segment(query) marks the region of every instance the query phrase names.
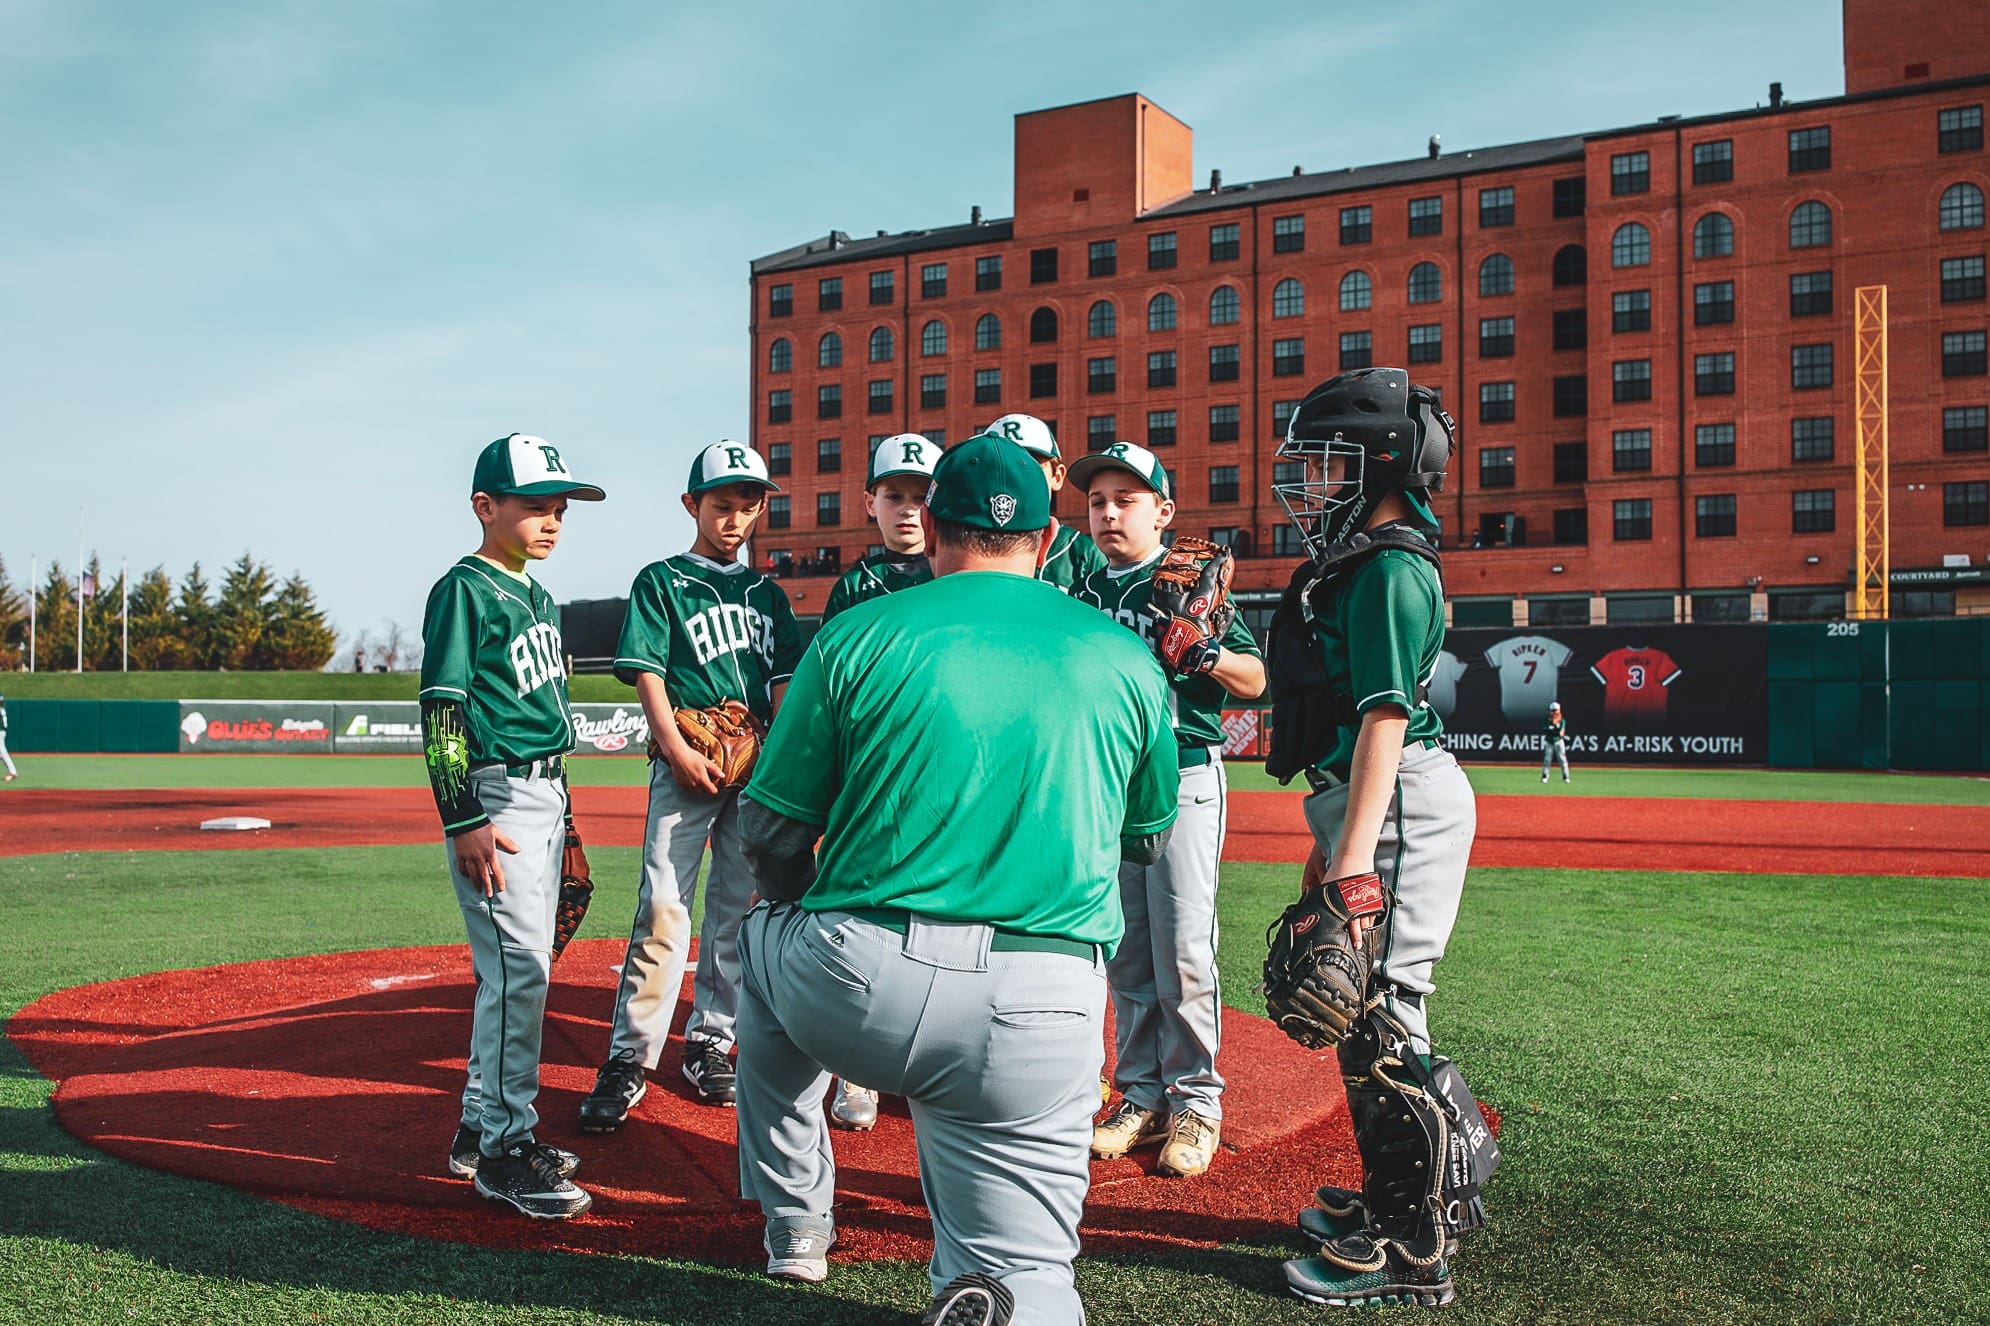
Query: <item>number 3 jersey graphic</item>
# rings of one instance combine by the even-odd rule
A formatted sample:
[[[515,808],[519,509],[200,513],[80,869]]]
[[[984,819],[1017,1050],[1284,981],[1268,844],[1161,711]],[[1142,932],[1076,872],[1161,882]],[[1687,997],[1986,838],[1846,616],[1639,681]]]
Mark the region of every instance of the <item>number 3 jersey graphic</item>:
[[[1545,720],[1548,706],[1557,696],[1560,670],[1572,656],[1571,648],[1557,641],[1543,636],[1522,636],[1501,641],[1485,652],[1484,659],[1497,670],[1500,680],[1502,714],[1511,725],[1531,729]]]
[[[1667,709],[1668,688],[1682,673],[1682,669],[1664,652],[1658,649],[1621,647],[1605,655],[1592,666],[1592,673],[1605,687],[1605,716],[1612,719],[1663,719]]]

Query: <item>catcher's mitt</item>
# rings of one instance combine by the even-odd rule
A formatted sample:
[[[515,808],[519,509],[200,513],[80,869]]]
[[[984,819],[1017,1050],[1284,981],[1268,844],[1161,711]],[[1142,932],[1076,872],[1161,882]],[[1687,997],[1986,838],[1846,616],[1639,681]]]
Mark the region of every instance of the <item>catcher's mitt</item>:
[[[566,822],[561,865],[560,891],[556,911],[553,946],[551,952],[552,960],[557,961],[577,931],[587,911],[593,889],[590,868],[577,830],[570,816]]]
[[[730,700],[721,705],[706,709],[678,708],[674,713],[679,732],[691,748],[706,759],[720,790],[743,787],[749,780],[765,734],[765,728],[744,704]]]
[[[1154,630],[1155,650],[1164,666],[1177,675],[1205,674],[1216,666],[1221,638],[1235,617],[1235,607],[1227,601],[1234,563],[1229,549],[1200,538],[1185,536],[1177,538],[1153,573],[1148,611]]]
[[[1345,1039],[1353,1022],[1361,1016],[1367,1005],[1369,957],[1353,945],[1347,923],[1354,917],[1378,918],[1384,911],[1386,896],[1378,876],[1371,873],[1326,882],[1306,890],[1268,929],[1263,979],[1268,1015],[1292,1039],[1311,1050],[1331,1048]]]

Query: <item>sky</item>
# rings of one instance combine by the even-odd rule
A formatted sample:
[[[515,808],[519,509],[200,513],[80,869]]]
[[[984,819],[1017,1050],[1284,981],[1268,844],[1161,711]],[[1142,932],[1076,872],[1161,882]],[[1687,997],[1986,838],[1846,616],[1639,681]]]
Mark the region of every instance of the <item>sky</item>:
[[[748,432],[748,262],[837,228],[859,235],[1010,215],[1013,115],[1138,90],[1195,129],[1195,178],[1220,167],[1227,183],[1416,157],[1434,132],[1450,151],[1756,105],[1774,79],[1796,100],[1843,92],[1839,0],[1678,0],[1667,6],[1465,0],[1229,5],[1204,3],[812,4],[503,3],[0,0],[0,557],[18,586],[35,556],[74,567],[80,540],[111,564],[216,571],[245,552],[310,581],[341,633],[418,626],[428,585],[478,538],[466,495],[479,446],[514,429],[546,436],[610,501],[577,508],[541,578],[558,600],[620,596],[640,565],[688,546],[692,527],[676,501],[696,450]]]

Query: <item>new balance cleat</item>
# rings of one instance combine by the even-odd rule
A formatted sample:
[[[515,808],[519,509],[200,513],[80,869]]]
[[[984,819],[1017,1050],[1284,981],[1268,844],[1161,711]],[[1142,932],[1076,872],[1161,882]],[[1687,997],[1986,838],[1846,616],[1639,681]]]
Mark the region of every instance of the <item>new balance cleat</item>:
[[[828,1275],[826,1254],[834,1239],[833,1233],[813,1229],[789,1227],[778,1231],[770,1229],[763,1237],[763,1246],[768,1254],[766,1272],[769,1277],[806,1283],[821,1283]]]
[[[584,1133],[613,1133],[625,1123],[630,1112],[646,1095],[647,1081],[644,1069],[632,1053],[612,1057],[598,1072],[596,1083],[579,1108],[579,1127]]]
[[[879,1094],[875,1091],[858,1085],[844,1078],[837,1078],[833,1086],[829,1112],[829,1122],[835,1127],[855,1131],[865,1131],[875,1127],[879,1110]]]
[[[688,1043],[683,1066],[684,1077],[696,1090],[700,1103],[731,1108],[736,1102],[736,1070],[725,1049],[714,1040],[698,1039]]]

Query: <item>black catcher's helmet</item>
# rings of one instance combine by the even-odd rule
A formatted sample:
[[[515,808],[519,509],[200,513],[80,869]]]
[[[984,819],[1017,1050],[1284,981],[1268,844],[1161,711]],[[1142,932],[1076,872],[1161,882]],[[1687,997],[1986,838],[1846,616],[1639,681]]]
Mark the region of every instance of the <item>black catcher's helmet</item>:
[[[1340,374],[1312,388],[1295,409],[1277,457],[1305,463],[1303,480],[1274,484],[1274,492],[1293,519],[1311,558],[1323,561],[1330,549],[1361,529],[1378,504],[1389,494],[1409,489],[1440,490],[1454,443],[1455,425],[1433,390],[1411,384],[1405,369],[1368,368]]]

